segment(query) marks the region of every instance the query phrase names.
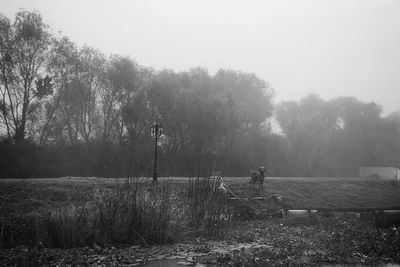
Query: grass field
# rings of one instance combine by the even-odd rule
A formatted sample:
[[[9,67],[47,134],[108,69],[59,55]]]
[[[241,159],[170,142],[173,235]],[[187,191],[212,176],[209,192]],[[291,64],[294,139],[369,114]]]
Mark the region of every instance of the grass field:
[[[400,208],[400,183],[395,181],[351,178],[266,178],[262,191],[249,185],[249,178],[239,178],[232,177],[223,179],[233,193],[242,198],[257,196],[263,196],[267,197],[273,195],[282,196],[286,205],[292,209],[355,208],[368,208],[385,209]],[[86,194],[98,186],[111,187],[116,183],[120,182],[124,179],[104,178],[64,177],[59,178],[25,179],[6,179],[0,180],[0,200],[3,212],[29,213],[41,208],[58,207],[79,201]],[[160,181],[168,180],[178,184],[187,182],[189,178],[160,178]]]
[[[349,209],[369,208],[382,209],[400,208],[400,182],[383,180],[340,178],[271,178],[265,180],[263,191],[267,194],[282,196],[286,205],[291,208],[296,209],[334,209],[338,208]],[[232,180],[230,181],[232,190],[242,197],[250,193],[247,188]]]
[[[58,248],[76,248],[75,253],[83,258],[100,257],[104,265],[122,263],[114,257],[125,252],[124,247],[138,244],[144,246],[177,242],[189,242],[189,247],[204,246],[208,248],[207,242],[216,238],[223,244],[257,243],[272,247],[249,254],[244,258],[233,253],[229,255],[220,255],[223,263],[235,262],[241,266],[253,266],[257,259],[262,266],[270,264],[284,266],[296,264],[300,266],[324,263],[365,263],[375,265],[382,263],[400,262],[400,235],[397,230],[376,228],[373,223],[360,221],[355,213],[348,213],[329,218],[312,216],[298,219],[294,217],[238,221],[230,219],[233,211],[222,204],[229,195],[221,195],[216,180],[200,180],[184,178],[160,178],[160,182],[153,186],[150,179],[141,179],[140,183],[126,181],[125,179],[64,177],[41,179],[0,179],[0,249],[0,266],[14,265],[20,262],[29,264],[33,260],[39,262],[38,266],[45,264],[54,265],[68,261],[78,265],[87,264],[87,260],[76,262],[80,258],[70,256],[70,250],[54,250]],[[400,207],[400,187],[399,182],[367,179],[333,178],[267,178],[262,189],[250,185],[249,178],[230,178],[222,178],[232,193],[242,198],[281,196],[287,209],[361,209],[365,208],[390,209]],[[129,251],[129,262],[136,260],[135,253]],[[264,202],[259,202],[254,207],[261,209]],[[150,258],[147,254],[139,260]],[[116,251],[112,246],[120,246]]]

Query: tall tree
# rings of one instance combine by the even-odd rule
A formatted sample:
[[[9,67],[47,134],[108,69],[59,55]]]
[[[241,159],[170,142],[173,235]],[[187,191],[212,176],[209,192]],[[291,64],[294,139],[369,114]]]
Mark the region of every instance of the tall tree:
[[[277,119],[290,145],[290,159],[293,174],[311,176],[328,176],[357,175],[359,167],[365,165],[386,165],[394,163],[393,156],[397,155],[395,138],[396,128],[394,124],[381,118],[381,108],[374,103],[364,103],[353,97],[341,97],[326,101],[315,95],[310,95],[297,102],[282,102],[277,109]],[[390,151],[395,153],[388,153]]]
[[[39,145],[42,145],[46,143],[51,139],[53,144],[65,140],[65,136],[64,134],[67,121],[64,115],[62,106],[63,104],[66,92],[72,81],[78,60],[78,50],[75,44],[66,37],[59,38],[61,39],[53,38],[48,55],[47,73],[51,73],[54,91],[53,97],[46,102],[42,108],[42,117],[38,132],[39,132]]]
[[[268,83],[260,79],[254,74],[245,73],[222,69],[214,76],[213,83],[213,87],[217,97],[218,101],[222,107],[221,115],[219,119],[225,134],[223,141],[224,151],[220,155],[224,155],[221,159],[227,170],[231,169],[232,172],[241,172],[243,175],[248,172],[250,165],[261,164],[265,164],[265,160],[258,157],[256,150],[260,149],[260,145],[248,141],[252,140],[255,133],[267,134],[265,124],[268,118],[272,115],[273,107],[272,99],[274,92]]]
[[[40,101],[47,95],[52,94],[51,81],[50,77],[45,77],[45,71],[46,53],[49,43],[49,38],[48,27],[43,23],[41,15],[36,12],[19,11],[16,15],[13,25],[7,18],[0,16],[0,81],[1,111],[2,121],[6,126],[8,137],[14,139],[15,143],[20,143],[24,141],[26,134],[27,124],[32,115],[36,112]]]
[[[79,58],[79,67],[76,74],[76,82],[78,82],[80,89],[77,111],[78,112],[79,132],[82,139],[87,143],[88,143],[95,138],[95,129],[100,127],[100,112],[97,104],[101,90],[104,86],[104,78],[106,66],[106,58],[97,50],[86,46],[79,50],[78,60]]]

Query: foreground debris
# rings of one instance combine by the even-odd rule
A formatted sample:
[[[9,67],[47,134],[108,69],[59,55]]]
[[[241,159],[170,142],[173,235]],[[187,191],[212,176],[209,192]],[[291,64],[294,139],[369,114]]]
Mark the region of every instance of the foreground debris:
[[[231,231],[224,241],[216,241],[200,239],[189,240],[185,243],[151,247],[129,246],[119,248],[98,246],[69,249],[49,249],[38,246],[31,248],[22,246],[10,249],[0,250],[0,262],[2,266],[74,266],[78,265],[107,266],[142,266],[152,261],[165,259],[174,260],[183,266],[198,263],[209,265],[238,266],[263,266],[267,265],[280,266],[290,265],[307,266],[326,264],[355,264],[376,265],[388,263],[395,263],[400,264],[400,237],[397,228],[383,229],[378,229],[369,224],[360,222],[355,215],[346,215],[336,218],[319,219],[319,224],[302,223],[295,225],[289,224],[287,220],[257,221],[239,222]]]

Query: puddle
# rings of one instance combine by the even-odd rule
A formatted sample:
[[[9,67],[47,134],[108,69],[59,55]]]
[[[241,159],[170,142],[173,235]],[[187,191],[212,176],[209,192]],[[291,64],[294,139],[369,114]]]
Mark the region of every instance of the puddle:
[[[258,249],[268,250],[273,248],[263,244],[259,244],[254,242],[250,243],[222,244],[217,242],[213,244],[210,243],[210,249],[208,253],[200,253],[192,251],[189,251],[189,249],[177,251],[170,250],[168,254],[162,255],[155,255],[144,264],[137,263],[129,266],[154,267],[180,267],[184,266],[201,267],[216,267],[220,265],[216,264],[217,255],[222,254],[236,252],[243,253],[249,255],[253,254]],[[364,267],[369,266],[364,264],[325,264],[323,263],[319,266],[332,267]],[[391,263],[377,265],[380,267],[400,267],[400,265]],[[186,245],[181,245],[182,250]],[[305,259],[304,263],[306,263],[308,259]]]
[[[180,267],[184,266],[203,267],[209,267],[213,265],[207,265],[199,263],[195,263],[195,264],[185,261],[181,259],[163,259],[161,260],[155,260],[150,262],[145,265],[141,265],[144,267]]]
[[[219,265],[211,264],[193,263],[183,260],[176,259],[172,260],[168,259],[164,259],[162,260],[158,260],[152,261],[146,264],[147,265],[142,265],[142,267],[180,267],[184,266],[201,267],[216,267]]]
[[[200,262],[208,262],[205,260],[210,258],[210,256],[190,257],[172,256],[167,258],[152,260],[143,265],[139,266],[146,267],[180,267],[184,266],[201,267],[213,267],[218,265],[210,264],[204,264]]]
[[[184,266],[201,267],[216,267],[219,265],[213,264],[191,263],[181,259],[173,259],[175,260],[168,259],[164,259],[162,260],[158,260],[152,261],[148,263],[145,265],[140,265],[143,267],[180,267]],[[369,265],[358,264],[352,265],[344,264],[323,264],[320,266],[327,267],[366,267],[371,265]],[[400,265],[390,263],[388,264],[383,264],[377,266],[379,267],[400,267]]]
[[[215,264],[212,264],[212,262],[216,262],[216,258],[217,257],[208,255],[206,256],[202,256],[193,258],[193,257],[184,258],[168,259],[168,258],[150,261],[141,267],[180,267],[184,266],[201,267],[216,267],[219,265]]]
[[[183,266],[204,267],[215,267],[220,266],[216,262],[216,254],[223,254],[234,251],[241,251],[241,253],[249,254],[255,251],[253,250],[271,248],[271,247],[266,245],[255,243],[240,243],[233,245],[221,244],[219,245],[215,244],[209,253],[182,252],[178,252],[177,254],[160,259],[154,259],[141,266],[146,267],[179,267]]]
[[[372,265],[356,264],[352,265],[346,264],[324,264],[323,267],[367,267]],[[387,264],[385,264],[375,265],[378,267],[400,267],[400,265],[395,264],[391,263]]]

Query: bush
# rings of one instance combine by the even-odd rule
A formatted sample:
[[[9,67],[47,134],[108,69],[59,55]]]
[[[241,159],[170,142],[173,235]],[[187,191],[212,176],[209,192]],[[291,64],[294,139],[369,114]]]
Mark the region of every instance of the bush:
[[[137,180],[132,178],[119,182],[98,186],[75,197],[68,205],[56,208],[43,207],[36,211],[27,215],[11,214],[0,216],[0,247],[14,247],[20,245],[54,247],[66,248],[98,245],[103,246],[115,246],[125,244],[133,245],[138,244],[146,246],[156,244],[169,243],[187,237],[200,237],[223,238],[228,232],[233,212],[227,204],[224,191],[220,189],[219,181],[208,178],[199,178],[191,180],[184,186],[177,186],[170,182],[160,182],[153,184],[146,180]]]
[[[3,232],[0,242],[4,248],[19,245],[36,245],[41,243],[47,247],[68,247],[91,246],[95,244],[103,246],[125,244],[137,244],[146,245],[166,243],[175,241],[180,225],[178,224],[183,220],[172,219],[182,215],[176,213],[175,202],[176,196],[169,183],[163,183],[152,185],[146,181],[136,181],[132,179],[127,179],[122,183],[117,183],[109,187],[97,187],[92,194],[86,195],[84,201],[78,206],[73,204],[60,208],[33,214],[28,216],[2,219],[0,223]]]
[[[228,232],[230,222],[232,218],[230,209],[226,202],[226,198],[224,192],[220,187],[220,181],[208,177],[206,178],[197,178],[190,181],[187,189],[188,205],[187,215],[189,216],[189,226],[194,232],[196,236],[203,236],[219,238],[223,238]]]

